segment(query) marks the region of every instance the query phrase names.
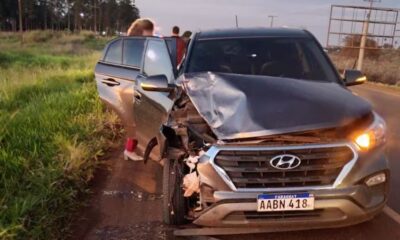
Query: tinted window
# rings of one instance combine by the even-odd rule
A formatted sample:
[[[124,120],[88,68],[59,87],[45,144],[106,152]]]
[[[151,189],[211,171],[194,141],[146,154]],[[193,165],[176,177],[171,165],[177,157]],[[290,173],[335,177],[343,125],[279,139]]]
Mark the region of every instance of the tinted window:
[[[160,75],[163,74],[167,76],[170,81],[172,81],[174,76],[170,57],[169,52],[167,46],[165,42],[161,40],[150,40],[147,49],[145,57],[144,66],[143,72],[148,76]]]
[[[123,64],[126,65],[137,67],[141,67],[142,58],[144,49],[145,41],[145,39],[125,39],[124,41],[123,60]]]
[[[175,38],[168,37],[164,38],[164,39],[167,44],[167,46],[171,56],[174,55],[174,54],[176,50],[176,40]]]
[[[171,59],[177,59],[177,45],[176,38],[172,37],[165,37],[164,39],[167,45],[169,53],[170,53]],[[175,60],[174,65],[175,68],[177,64],[177,63]]]
[[[121,64],[122,60],[122,41],[120,40],[116,40],[118,41],[113,42],[110,44],[105,57],[104,61],[117,64]]]
[[[334,69],[331,67],[321,51],[313,40],[304,38],[295,39],[291,38],[253,38],[251,39],[235,39],[201,40],[196,42],[188,66],[188,72],[199,72],[210,71],[241,74],[252,75],[261,75],[312,80],[333,81],[337,81]]]

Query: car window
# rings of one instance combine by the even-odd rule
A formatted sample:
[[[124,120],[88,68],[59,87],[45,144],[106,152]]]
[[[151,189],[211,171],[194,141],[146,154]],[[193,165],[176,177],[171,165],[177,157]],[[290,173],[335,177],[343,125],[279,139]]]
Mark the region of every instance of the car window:
[[[119,40],[112,42],[109,46],[105,57],[104,60],[106,62],[117,64],[121,64],[122,60],[122,40]]]
[[[252,75],[260,75],[310,80],[330,81],[333,82],[337,81],[335,73],[317,45],[312,39],[304,38],[243,38],[235,39],[201,40],[195,43],[193,53],[188,62],[188,72],[203,72],[208,71]]]
[[[168,49],[171,56],[177,55],[176,54],[176,39],[171,37],[168,37],[164,38],[164,39],[167,44]]]
[[[144,62],[144,66],[143,73],[148,76],[161,75],[163,74],[167,76],[169,82],[172,82],[174,78],[173,66],[172,65],[171,60],[168,49],[166,43],[162,40],[150,40],[146,52]]]
[[[165,37],[164,39],[167,45],[171,59],[177,59],[177,41],[175,37]],[[175,68],[176,68],[178,64],[176,60],[175,62],[173,62]]]
[[[123,56],[123,64],[126,65],[140,68],[142,60],[145,43],[145,39],[125,39],[124,41]]]

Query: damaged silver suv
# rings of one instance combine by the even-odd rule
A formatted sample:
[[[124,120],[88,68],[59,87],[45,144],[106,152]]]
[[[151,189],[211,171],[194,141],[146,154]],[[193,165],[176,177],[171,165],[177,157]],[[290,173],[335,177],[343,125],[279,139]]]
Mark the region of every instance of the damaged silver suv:
[[[261,29],[236,29],[199,32],[191,40],[185,60],[177,70],[173,60],[174,44],[169,44],[168,39],[152,38],[139,39],[131,38],[120,38],[109,44],[102,59],[96,68],[96,77],[101,98],[120,113],[136,129],[134,134],[138,142],[136,154],[142,156],[145,163],[148,159],[159,161],[163,166],[164,221],[170,224],[182,224],[190,222],[202,226],[236,229],[234,232],[273,231],[341,227],[369,220],[381,211],[387,199],[389,171],[384,151],[385,135],[385,123],[371,108],[370,104],[350,92],[346,87],[362,83],[367,79],[359,71],[347,70],[340,76],[316,39],[308,31],[293,29]],[[124,63],[125,59],[136,55],[135,66]],[[118,63],[107,62],[109,51]],[[137,41],[141,46],[129,46],[128,41]],[[110,48],[118,43],[122,53]],[[118,78],[118,73],[126,76]]]

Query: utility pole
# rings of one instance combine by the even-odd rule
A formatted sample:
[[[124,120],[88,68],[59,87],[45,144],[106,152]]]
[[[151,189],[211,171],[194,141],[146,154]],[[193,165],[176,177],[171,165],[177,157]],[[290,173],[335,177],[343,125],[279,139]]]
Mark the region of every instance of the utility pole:
[[[363,28],[360,46],[359,54],[358,58],[357,65],[356,69],[360,71],[362,70],[364,57],[365,57],[365,50],[368,36],[369,26],[370,21],[371,17],[372,9],[374,1],[375,2],[379,2],[382,0],[363,0],[369,2],[371,2],[370,3],[366,19],[363,24]]]
[[[22,14],[23,16],[22,7],[22,0],[18,0],[19,16],[19,30],[22,36],[23,30],[23,19]]]
[[[48,10],[47,0],[45,0],[44,3],[44,30],[47,30],[48,29],[47,16],[47,11],[48,13],[47,8]]]
[[[67,28],[69,33],[71,30],[71,26],[70,11],[70,7],[69,0],[66,0],[67,10]]]
[[[22,7],[22,0],[18,0],[19,16],[19,29],[21,40],[21,44],[23,44],[23,22],[22,24],[23,19],[22,14],[23,16]]]
[[[270,18],[270,27],[272,28],[274,25],[274,19],[278,17],[279,16],[269,15],[268,18]]]
[[[94,27],[93,29],[96,34],[97,30],[97,0],[93,0],[93,12],[94,22],[93,20]]]
[[[235,14],[236,27],[237,28],[239,28],[238,20],[238,16],[236,15]]]

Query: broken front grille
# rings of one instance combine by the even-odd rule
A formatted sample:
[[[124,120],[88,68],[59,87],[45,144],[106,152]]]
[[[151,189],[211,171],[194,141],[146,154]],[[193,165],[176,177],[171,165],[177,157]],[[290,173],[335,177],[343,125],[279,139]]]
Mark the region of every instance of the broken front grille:
[[[215,164],[224,170],[229,177],[236,188],[271,188],[294,187],[321,186],[332,185],[345,165],[354,158],[354,152],[347,146],[337,146],[333,147],[312,147],[301,149],[290,149],[284,150],[280,149],[264,150],[222,150],[217,153],[214,160]],[[284,154],[289,154],[297,156],[301,159],[301,164],[296,168],[289,170],[282,170],[272,167],[270,160],[275,157]]]

